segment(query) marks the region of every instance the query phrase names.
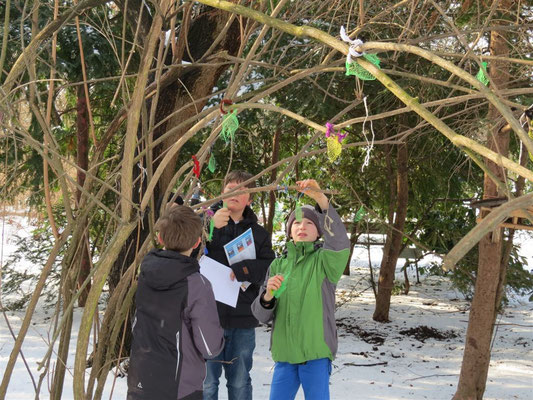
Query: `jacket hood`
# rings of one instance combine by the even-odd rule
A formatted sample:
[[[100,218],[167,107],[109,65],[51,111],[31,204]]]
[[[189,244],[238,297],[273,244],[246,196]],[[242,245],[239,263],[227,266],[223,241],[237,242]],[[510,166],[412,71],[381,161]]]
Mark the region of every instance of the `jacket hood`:
[[[197,260],[191,257],[185,256],[178,252],[170,250],[154,249],[147,254],[142,263],[141,268],[141,273],[147,285],[154,290],[167,290],[179,282],[185,279],[190,275],[199,271],[199,265]]]

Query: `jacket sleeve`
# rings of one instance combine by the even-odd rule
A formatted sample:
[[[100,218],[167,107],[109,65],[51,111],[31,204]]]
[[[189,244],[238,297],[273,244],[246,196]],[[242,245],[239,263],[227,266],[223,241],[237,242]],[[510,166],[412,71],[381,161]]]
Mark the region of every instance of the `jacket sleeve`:
[[[205,359],[210,359],[216,357],[222,350],[224,345],[223,330],[220,325],[215,299],[210,282],[199,273],[190,284],[188,297],[189,303],[188,310],[189,317],[191,324],[192,338],[195,346]]]
[[[318,213],[324,240],[324,244],[320,252],[321,263],[324,269],[326,276],[331,283],[336,284],[342,275],[348,261],[350,250],[350,241],[348,237],[346,229],[340,217],[333,206],[330,204],[327,210],[322,210]]]
[[[262,323],[267,323],[273,320],[274,316],[274,312],[276,307],[276,303],[275,298],[272,305],[273,306],[269,308],[265,307],[261,301],[261,297],[266,290],[267,281],[270,277],[270,272],[272,268],[276,261],[274,261],[268,271],[264,280],[262,287],[260,288],[258,297],[254,301],[251,306],[252,313],[256,319]]]
[[[265,279],[265,275],[271,263],[275,257],[272,247],[270,236],[265,230],[264,240],[256,245],[256,259],[249,259],[238,262],[230,266],[234,273],[238,281],[242,282],[244,281],[248,281],[252,283],[261,284]],[[254,241],[258,239],[254,237]]]

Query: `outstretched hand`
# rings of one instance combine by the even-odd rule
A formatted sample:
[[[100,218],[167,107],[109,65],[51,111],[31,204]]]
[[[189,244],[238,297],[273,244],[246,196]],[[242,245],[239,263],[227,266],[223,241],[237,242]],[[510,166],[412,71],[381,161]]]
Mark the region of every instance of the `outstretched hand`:
[[[295,182],[299,187],[298,191],[306,195],[317,202],[319,206],[322,210],[326,210],[328,207],[328,199],[326,195],[320,191],[321,189],[318,183],[313,179],[307,179]]]

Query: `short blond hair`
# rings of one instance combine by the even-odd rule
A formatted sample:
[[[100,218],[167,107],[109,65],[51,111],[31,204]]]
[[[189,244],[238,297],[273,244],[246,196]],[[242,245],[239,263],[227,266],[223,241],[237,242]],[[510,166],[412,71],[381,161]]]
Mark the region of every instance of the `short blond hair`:
[[[201,235],[202,231],[202,223],[201,219],[190,207],[181,205],[174,204],[169,207],[166,210],[156,223],[155,228],[159,233],[162,241],[166,249],[179,252],[183,252],[192,249]]]

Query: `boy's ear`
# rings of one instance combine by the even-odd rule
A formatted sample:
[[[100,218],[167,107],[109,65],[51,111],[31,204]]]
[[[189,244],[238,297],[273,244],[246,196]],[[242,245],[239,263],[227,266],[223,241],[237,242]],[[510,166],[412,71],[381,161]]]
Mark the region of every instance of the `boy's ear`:
[[[200,245],[201,241],[201,237],[198,237],[198,239],[194,246],[193,245],[193,249],[195,249]]]
[[[163,246],[165,246],[165,245],[162,239],[161,234],[159,231],[157,234],[157,239],[159,244]]]

